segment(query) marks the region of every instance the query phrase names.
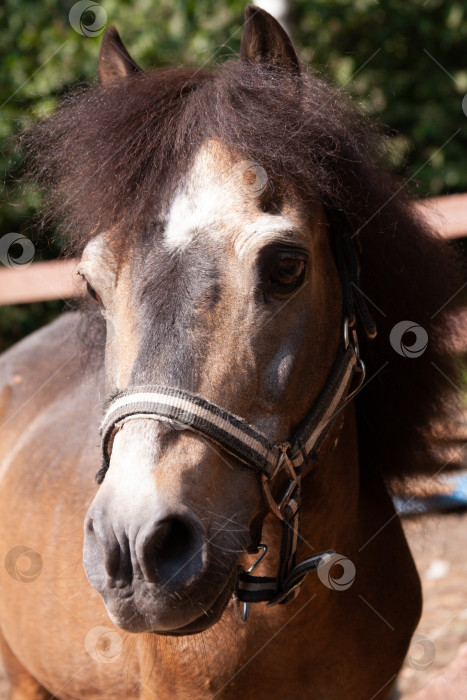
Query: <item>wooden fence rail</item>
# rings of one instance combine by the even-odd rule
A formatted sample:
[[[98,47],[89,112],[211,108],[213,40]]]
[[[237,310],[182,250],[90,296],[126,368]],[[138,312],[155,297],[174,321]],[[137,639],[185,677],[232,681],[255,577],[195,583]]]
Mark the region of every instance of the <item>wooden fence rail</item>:
[[[57,299],[65,299],[76,296],[84,292],[84,285],[80,284],[74,273],[77,264],[77,260],[39,262],[26,266],[12,269],[5,267],[0,268],[0,305],[20,304]],[[415,205],[428,220],[434,229],[439,231],[446,238],[453,239],[467,236],[467,194],[440,197],[421,201]]]
[[[417,208],[429,222],[433,228],[438,231],[440,235],[449,239],[453,239],[467,237],[467,194],[457,194],[423,200],[416,204]]]
[[[78,260],[59,260],[55,261],[34,263],[26,267],[4,268],[0,269],[0,305],[18,304],[59,299],[66,299],[79,295],[82,290],[77,278],[74,273]]]

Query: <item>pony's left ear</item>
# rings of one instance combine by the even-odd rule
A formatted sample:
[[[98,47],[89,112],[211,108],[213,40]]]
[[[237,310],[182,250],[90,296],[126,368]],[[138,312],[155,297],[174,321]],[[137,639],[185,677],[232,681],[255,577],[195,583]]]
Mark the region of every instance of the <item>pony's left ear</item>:
[[[98,66],[98,78],[100,84],[108,84],[116,80],[142,71],[132,58],[124,45],[116,28],[111,26],[106,31],[103,38],[100,50]]]
[[[242,59],[257,63],[262,63],[279,66],[295,74],[300,74],[300,64],[291,39],[276,19],[263,9],[252,5],[247,5],[245,12],[245,22],[240,54]]]

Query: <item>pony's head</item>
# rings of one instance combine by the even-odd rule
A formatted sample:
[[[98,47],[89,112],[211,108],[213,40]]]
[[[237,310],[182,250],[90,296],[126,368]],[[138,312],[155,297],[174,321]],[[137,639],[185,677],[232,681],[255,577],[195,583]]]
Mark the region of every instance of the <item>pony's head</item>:
[[[383,423],[392,450],[380,460],[383,470],[418,441],[439,381],[433,372],[429,389],[419,382],[436,354],[437,325],[428,316],[450,296],[444,285],[416,282],[415,265],[434,262],[445,271],[450,265],[448,253],[410,214],[408,206],[375,159],[376,135],[339,94],[317,78],[302,74],[292,43],[279,24],[261,9],[248,8],[240,60],[228,61],[215,72],[181,69],[143,73],[131,59],[114,29],[106,32],[101,49],[98,86],[70,99],[57,116],[37,127],[33,139],[43,179],[53,184],[52,206],[68,223],[82,258],[78,269],[106,323],[105,372],[109,395],[128,387],[152,385],[179,388],[200,396],[253,424],[274,443],[289,440],[326,383],[342,341],[342,295],[335,257],[336,236],[360,234],[364,292],[382,313],[379,337],[369,363],[369,375],[391,362],[393,375],[383,386],[378,379],[379,413],[371,408],[376,395],[366,391],[376,430],[369,426],[364,453],[369,455]],[[121,423],[113,435],[109,468],[86,517],[84,559],[89,581],[102,596],[114,622],[127,630],[180,634],[200,631],[219,619],[232,594],[238,574],[238,559],[250,543],[251,525],[264,510],[259,480],[253,471],[199,434],[141,415]],[[426,325],[430,335],[430,353],[407,371],[388,343],[390,325],[407,317]],[[422,393],[414,398],[407,383],[415,381]],[[410,429],[404,422],[417,402]]]
[[[110,392],[129,386],[159,385],[189,390],[247,420],[275,442],[287,439],[309,409],[332,367],[341,333],[341,297],[325,212],[317,196],[304,198],[297,183],[278,178],[213,132],[204,134],[182,168],[175,158],[168,166],[167,175],[154,192],[151,214],[139,236],[118,249],[114,227],[93,237],[84,250],[79,268],[107,319],[106,377]],[[103,597],[114,622],[128,629],[176,633],[200,631],[218,619],[230,598],[237,578],[237,560],[250,542],[250,524],[263,507],[258,476],[202,436],[140,416],[124,422],[114,436],[108,472],[87,516],[84,557],[89,580]],[[260,61],[278,73],[267,76],[289,100],[298,89],[296,56],[283,30],[265,14],[249,12],[244,44],[242,72]],[[117,35],[110,31],[103,43],[100,70],[102,84],[115,80],[115,65],[121,63]],[[187,78],[176,72],[150,76],[155,95],[169,83],[178,100]],[[133,65],[127,64],[129,76],[118,82],[121,90],[130,90],[149,78],[135,75]],[[216,88],[215,78],[197,86],[207,104]],[[189,76],[192,92],[198,75]]]

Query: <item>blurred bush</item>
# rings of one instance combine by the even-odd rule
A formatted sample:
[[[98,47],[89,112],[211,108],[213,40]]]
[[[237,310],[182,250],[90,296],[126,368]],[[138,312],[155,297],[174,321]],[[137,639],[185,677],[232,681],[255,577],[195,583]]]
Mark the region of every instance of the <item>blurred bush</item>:
[[[467,190],[467,172],[463,160],[467,145],[467,97],[462,110],[462,100],[467,91],[467,72],[463,50],[467,43],[467,7],[465,2],[433,0],[290,0],[289,26],[302,59],[325,70],[332,81],[342,86],[372,114],[390,127],[392,136],[392,162],[395,170],[418,181],[420,196]],[[145,68],[171,64],[211,64],[238,52],[241,37],[244,2],[237,0],[102,0],[98,6],[91,0],[81,4],[80,23],[70,26],[69,13],[75,3],[65,0],[4,0],[0,8],[0,135],[3,145],[0,155],[3,184],[0,235],[13,231],[29,236],[36,244],[36,260],[57,257],[62,244],[51,232],[37,241],[33,216],[40,204],[40,196],[33,186],[18,186],[15,182],[22,172],[22,154],[13,154],[14,135],[32,119],[51,113],[62,94],[80,82],[94,81],[103,21],[116,25],[136,61]],[[58,302],[0,309],[0,349],[56,315],[63,305]]]

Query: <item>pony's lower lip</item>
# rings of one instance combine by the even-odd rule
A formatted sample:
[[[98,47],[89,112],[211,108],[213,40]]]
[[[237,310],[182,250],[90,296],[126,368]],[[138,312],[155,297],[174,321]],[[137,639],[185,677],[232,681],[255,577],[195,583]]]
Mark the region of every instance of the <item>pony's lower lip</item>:
[[[190,623],[183,627],[170,630],[160,631],[152,630],[152,633],[164,636],[183,636],[201,633],[218,622],[229,602],[235,587],[237,580],[237,571],[234,571],[228,581],[225,587],[221,592],[208,611],[204,613]]]

